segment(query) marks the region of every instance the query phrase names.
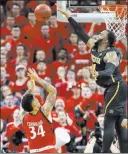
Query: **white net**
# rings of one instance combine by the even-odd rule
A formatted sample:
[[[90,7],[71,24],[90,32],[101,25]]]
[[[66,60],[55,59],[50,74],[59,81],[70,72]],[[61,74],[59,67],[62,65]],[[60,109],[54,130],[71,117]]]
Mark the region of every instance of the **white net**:
[[[100,12],[104,14],[104,18],[106,25],[107,30],[113,31],[117,37],[118,40],[120,40],[124,38],[125,36],[126,29],[127,17],[127,6],[123,5],[124,6],[120,6],[116,5],[118,6],[100,6],[99,8]],[[115,16],[113,16],[113,13],[115,13]]]

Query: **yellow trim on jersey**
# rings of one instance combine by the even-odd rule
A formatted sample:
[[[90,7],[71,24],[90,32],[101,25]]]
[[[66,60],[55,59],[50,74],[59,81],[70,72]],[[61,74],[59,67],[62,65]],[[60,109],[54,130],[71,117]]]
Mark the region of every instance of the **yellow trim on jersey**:
[[[80,105],[77,106],[84,115],[85,113],[85,112],[80,106]]]
[[[106,106],[105,111],[105,115],[107,110],[107,109],[110,104],[113,100],[117,94],[119,89],[120,83],[119,81],[117,87],[117,88],[115,93]]]
[[[115,80],[113,76],[114,75],[111,75],[112,81],[115,82]]]

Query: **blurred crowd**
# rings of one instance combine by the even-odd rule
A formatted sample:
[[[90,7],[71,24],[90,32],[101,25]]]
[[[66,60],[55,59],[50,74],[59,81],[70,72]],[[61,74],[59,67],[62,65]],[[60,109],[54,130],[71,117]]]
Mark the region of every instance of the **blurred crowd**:
[[[28,89],[30,84],[29,79],[27,76],[27,70],[29,67],[35,69],[40,77],[47,81],[56,87],[58,92],[54,110],[52,114],[54,120],[58,117],[57,122],[61,125],[69,129],[72,139],[70,143],[62,149],[62,152],[83,152],[81,147],[85,147],[88,141],[88,136],[95,128],[97,124],[97,117],[103,113],[104,98],[103,97],[104,89],[98,86],[95,81],[91,76],[89,68],[92,64],[90,50],[78,37],[73,31],[69,23],[62,23],[57,21],[55,0],[53,1],[43,0],[10,0],[2,1],[0,6],[1,16],[1,54],[0,77],[1,95],[0,99],[1,119],[1,126],[0,130],[1,138],[1,151],[8,152],[28,152],[29,150],[27,140],[23,131],[19,115],[20,103],[24,92]],[[49,20],[45,23],[38,22],[35,17],[34,10],[36,6],[45,3],[51,7],[53,13]],[[122,74],[125,81],[128,82],[127,75],[127,39],[115,42],[115,46],[122,52],[122,58],[120,68]],[[106,29],[105,23],[81,23],[81,25],[89,35],[92,35]],[[46,91],[37,84],[33,93],[43,103],[47,95]],[[55,124],[55,128],[59,125]]]

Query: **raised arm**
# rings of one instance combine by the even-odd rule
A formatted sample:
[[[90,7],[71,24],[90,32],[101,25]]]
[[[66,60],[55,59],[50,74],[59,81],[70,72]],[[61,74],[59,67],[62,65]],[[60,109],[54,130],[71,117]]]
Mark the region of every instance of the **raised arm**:
[[[29,70],[28,76],[33,78],[35,81],[37,83],[47,90],[48,94],[49,93],[46,99],[45,104],[41,107],[43,108],[41,108],[43,112],[46,116],[50,115],[48,114],[51,113],[52,110],[55,103],[57,93],[56,88],[46,81],[40,78],[34,69],[29,69],[28,72]]]
[[[31,94],[33,92],[35,85],[35,81],[31,79],[30,82],[30,86],[28,90],[27,90],[23,96],[23,97],[27,94]],[[22,122],[24,116],[25,116],[27,112],[22,108],[21,103],[20,106],[20,118]]]
[[[95,40],[85,33],[83,28],[81,27],[79,23],[78,23],[71,17],[70,16],[67,11],[62,10],[59,6],[58,12],[59,11],[60,12],[64,15],[65,15],[65,16],[68,20],[75,32],[83,42],[85,42],[88,47],[92,48],[95,44]]]

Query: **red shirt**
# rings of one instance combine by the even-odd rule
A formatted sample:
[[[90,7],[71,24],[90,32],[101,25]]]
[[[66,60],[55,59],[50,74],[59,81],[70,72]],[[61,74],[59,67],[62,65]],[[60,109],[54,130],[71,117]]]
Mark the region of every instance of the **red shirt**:
[[[122,60],[120,64],[120,69],[121,73],[123,73],[125,69],[125,68],[128,64],[128,61],[126,60]]]
[[[117,48],[121,49],[121,51],[123,55],[124,58],[128,57],[127,56],[127,49],[125,45],[122,43],[124,42],[118,41],[116,42],[115,42],[114,46]]]
[[[28,19],[24,16],[20,15],[19,16],[15,18],[15,24],[17,24],[21,26],[21,28],[27,24],[28,23]]]
[[[88,81],[86,79],[86,81],[82,79],[77,81],[79,82],[77,83],[79,83],[81,88],[88,85]]]
[[[55,87],[57,88],[58,96],[65,97],[66,97],[67,89],[67,83],[65,82],[64,84],[61,79],[57,78],[55,82]]]
[[[16,73],[15,72],[15,71],[13,67],[9,65],[11,64],[9,62],[11,61],[8,61],[8,64],[2,67],[6,67],[5,68],[7,72],[8,75],[9,73],[9,79],[10,81],[14,81],[15,79],[15,75],[11,75]]]
[[[104,23],[98,23],[100,24],[95,24],[93,31],[94,35],[96,33],[98,33],[102,31],[106,30],[106,24]]]
[[[87,121],[86,126],[87,128],[92,130],[93,129],[95,128],[95,122],[97,122],[97,118],[94,112],[90,110],[89,112],[89,116],[87,117]]]
[[[67,101],[65,105],[65,110],[68,112],[74,113],[75,106],[79,104],[81,99],[81,98],[74,99],[73,97],[70,97]]]
[[[34,149],[38,149],[48,146],[54,146],[55,144],[55,135],[53,131],[53,126],[51,122],[47,119],[41,110],[40,109],[36,115],[29,114],[25,115],[23,122],[23,128],[26,135],[27,136],[30,150]],[[50,150],[41,151],[44,152],[49,152],[53,153],[57,151],[54,149],[48,149]]]
[[[29,40],[22,39],[21,36],[19,39],[15,40],[14,38],[10,38],[3,42],[2,45],[5,45],[7,48],[9,52],[8,55],[9,59],[10,57],[11,59],[16,57],[16,46],[21,43],[22,44],[23,44],[28,48],[29,48],[30,51],[32,47],[32,45]]]
[[[34,10],[35,10],[36,6],[40,5],[39,4],[39,2],[34,0],[30,1],[30,2],[26,4],[26,7],[27,9],[30,8]]]
[[[58,21],[57,25],[58,23],[58,27],[55,28],[51,27],[50,28],[50,35],[55,36],[53,37],[58,37],[59,39],[64,37],[63,36],[61,33],[62,33],[62,29],[64,29],[64,25],[63,27],[61,23],[60,25]]]
[[[8,36],[12,36],[11,31],[11,30],[6,27],[2,27],[1,30],[1,38],[3,39],[7,39]]]
[[[22,125],[23,124],[21,124],[17,126],[15,126],[13,122],[11,123],[9,123],[6,128],[6,136],[9,140],[9,137],[11,140],[11,137],[17,132],[15,131],[21,130],[22,131],[23,130]],[[24,148],[24,144],[22,143],[21,145],[17,146],[12,142],[9,142],[8,149],[12,151],[23,152]]]
[[[27,87],[27,85],[28,79],[21,85],[17,85],[16,82],[12,83],[9,85],[13,93],[14,92],[23,92],[24,93]]]
[[[1,119],[5,120],[7,123],[10,122],[14,121],[13,120],[13,115],[12,117],[13,112],[17,109],[19,109],[19,107],[17,106],[15,106],[11,108],[6,106],[2,106],[1,109]]]
[[[63,63],[59,61],[57,60],[53,62],[52,63],[50,67],[51,69],[50,70],[52,78],[52,80],[54,83],[57,77],[57,71],[60,66],[65,67],[65,69],[67,69],[71,66],[70,65],[67,60],[65,63]]]
[[[44,39],[43,36],[39,35],[41,36],[39,36],[33,40],[35,41],[32,43],[34,44],[36,49],[40,49],[44,50],[46,58],[45,59],[46,62],[49,62],[53,61],[53,57],[52,50],[54,48],[58,45],[58,39],[54,37],[50,36],[48,38]]]
[[[76,70],[78,70],[82,68],[87,66],[91,66],[92,65],[91,54],[91,53],[82,54],[82,55],[78,53],[73,59],[74,62],[76,66]]]
[[[23,37],[27,37],[27,39],[30,39],[28,40],[33,41],[36,37],[41,35],[40,27],[40,23],[39,22],[35,22],[37,23],[32,27],[30,23],[29,23],[23,27],[21,33]]]
[[[94,93],[94,99],[92,99],[96,101],[94,102],[98,102],[102,104],[103,107],[104,105],[104,95],[101,95],[96,93],[95,95]]]
[[[66,43],[65,45],[64,43],[64,48],[66,48],[68,53],[71,54],[73,54],[74,57],[78,52],[78,45],[73,45],[70,43]]]
[[[104,30],[106,30],[106,24],[102,23],[98,23],[100,24],[95,24],[93,30],[92,29],[93,34],[100,32]],[[86,23],[85,32],[85,33],[89,33],[89,32],[92,27],[92,23]]]

